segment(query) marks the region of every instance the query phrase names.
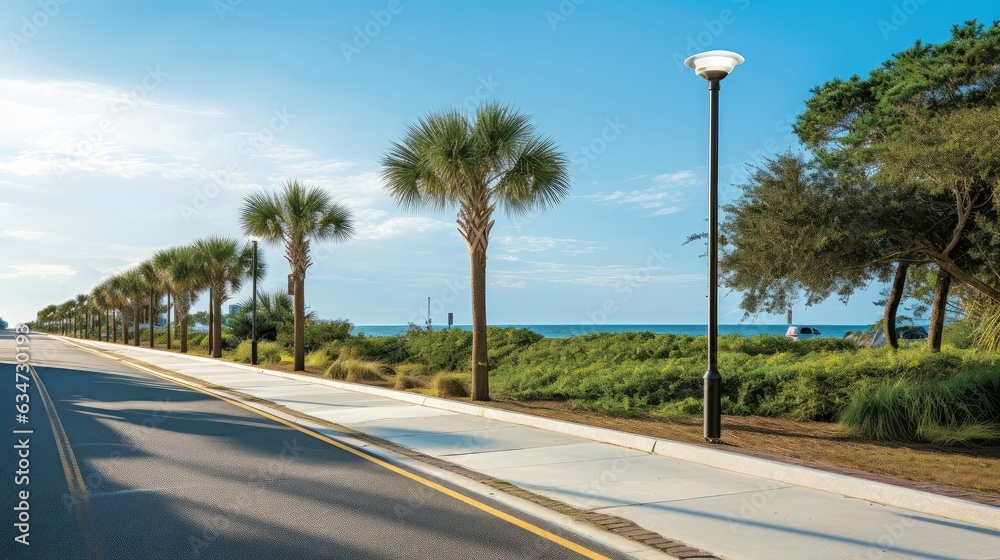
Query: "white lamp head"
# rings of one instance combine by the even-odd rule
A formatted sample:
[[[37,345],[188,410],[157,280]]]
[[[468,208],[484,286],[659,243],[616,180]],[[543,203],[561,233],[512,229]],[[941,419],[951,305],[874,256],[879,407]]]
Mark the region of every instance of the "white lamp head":
[[[734,52],[722,50],[712,50],[693,55],[687,58],[684,62],[685,66],[691,68],[702,78],[710,81],[723,79],[731,73],[735,67],[745,61],[744,57]]]

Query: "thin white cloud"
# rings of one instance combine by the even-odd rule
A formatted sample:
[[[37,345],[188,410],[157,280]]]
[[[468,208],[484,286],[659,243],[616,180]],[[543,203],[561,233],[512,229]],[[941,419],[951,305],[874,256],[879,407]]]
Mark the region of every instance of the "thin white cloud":
[[[0,238],[16,239],[23,240],[34,240],[41,239],[52,236],[54,234],[47,232],[17,230],[15,231],[11,230],[0,231]]]
[[[672,206],[670,207],[662,208],[651,213],[646,217],[667,215],[675,213],[682,211],[682,207]]]
[[[538,236],[502,236],[494,239],[506,253],[533,252],[539,252],[555,250],[566,253],[576,255],[581,254],[592,253],[605,248],[595,244],[595,242],[566,238],[558,238]]]
[[[13,272],[0,272],[0,278],[6,279],[26,277],[36,277],[45,278],[54,276],[57,277],[72,277],[78,272],[70,266],[66,265],[26,264],[24,265],[9,265],[5,268],[13,269]]]
[[[667,215],[682,210],[678,205],[688,196],[688,187],[702,183],[702,178],[693,170],[685,170],[677,172],[657,175],[653,179],[653,186],[643,189],[635,189],[627,191],[618,190],[610,192],[598,192],[594,194],[581,197],[602,205],[615,207],[626,206],[633,210],[646,210],[661,209],[644,215],[648,217]],[[640,175],[624,181],[628,182],[649,177],[647,175]],[[669,203],[671,207],[663,208]]]
[[[540,261],[518,261],[502,269],[494,269],[493,274],[497,282],[501,281],[508,285],[521,281],[538,281],[593,286],[603,288],[615,288],[623,286],[650,283],[666,283],[678,285],[699,285],[704,283],[705,274],[668,274],[672,270],[662,265],[644,266],[623,265],[619,264],[603,265],[570,264]]]
[[[365,222],[356,227],[356,238],[364,240],[374,240],[433,232],[451,228],[453,224],[431,218],[411,216],[397,216],[379,223]]]
[[[523,289],[527,287],[527,282],[524,281],[520,281],[508,283],[507,281],[501,279],[491,283],[491,287],[492,286],[500,288]]]

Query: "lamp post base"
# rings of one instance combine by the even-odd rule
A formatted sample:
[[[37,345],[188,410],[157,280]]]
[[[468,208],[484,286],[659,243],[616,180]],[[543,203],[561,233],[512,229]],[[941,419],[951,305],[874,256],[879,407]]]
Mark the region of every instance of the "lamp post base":
[[[707,441],[717,443],[721,441],[721,376],[717,370],[712,369],[707,371],[704,377],[704,436]]]

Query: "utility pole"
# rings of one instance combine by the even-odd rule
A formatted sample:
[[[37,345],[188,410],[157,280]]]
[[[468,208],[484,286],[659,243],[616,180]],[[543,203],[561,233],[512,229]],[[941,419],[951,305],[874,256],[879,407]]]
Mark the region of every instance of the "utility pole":
[[[427,301],[427,318],[425,323],[427,331],[432,331],[431,306],[431,298],[432,297],[428,296]]]

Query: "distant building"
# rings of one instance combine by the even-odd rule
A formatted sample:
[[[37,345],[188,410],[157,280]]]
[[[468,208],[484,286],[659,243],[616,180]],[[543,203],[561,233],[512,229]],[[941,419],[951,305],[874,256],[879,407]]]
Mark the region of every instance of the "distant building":
[[[233,304],[232,304],[228,306],[228,310],[229,308],[228,314],[233,315],[240,313],[242,310],[242,306]]]

